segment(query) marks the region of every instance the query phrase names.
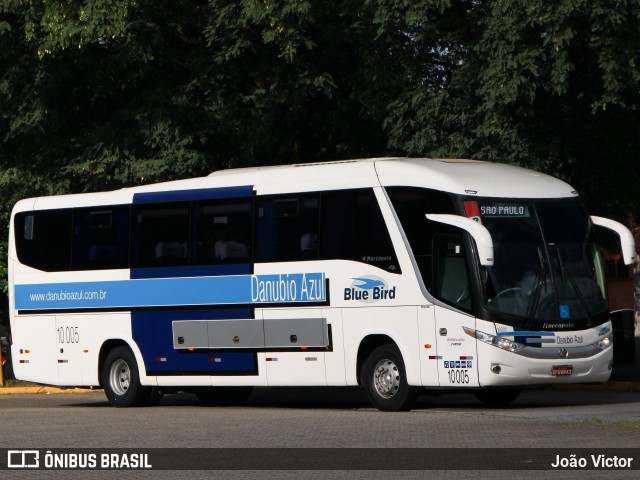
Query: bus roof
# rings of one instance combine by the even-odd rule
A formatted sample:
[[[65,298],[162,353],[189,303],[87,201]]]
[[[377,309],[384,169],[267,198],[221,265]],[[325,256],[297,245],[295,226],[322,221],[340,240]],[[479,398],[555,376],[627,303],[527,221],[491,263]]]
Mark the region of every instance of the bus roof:
[[[376,162],[376,168],[382,186],[403,185],[430,188],[458,194],[474,194],[485,197],[524,198],[574,198],[578,195],[574,188],[563,181],[551,176],[527,169],[510,165],[463,159],[415,159],[411,158]]]
[[[509,165],[462,159],[394,158],[372,158],[328,162],[274,166],[241,168],[216,171],[205,177],[151,184],[107,192],[82,194],[82,205],[119,204],[131,203],[134,194],[139,193],[205,189],[221,187],[252,186],[258,194],[268,194],[381,186],[409,186],[427,188],[465,195],[476,195],[484,197],[521,198],[576,198],[578,193],[569,185],[558,179],[535,171]],[[78,205],[78,195],[62,195],[53,197],[45,197],[19,202],[16,210],[61,208]]]

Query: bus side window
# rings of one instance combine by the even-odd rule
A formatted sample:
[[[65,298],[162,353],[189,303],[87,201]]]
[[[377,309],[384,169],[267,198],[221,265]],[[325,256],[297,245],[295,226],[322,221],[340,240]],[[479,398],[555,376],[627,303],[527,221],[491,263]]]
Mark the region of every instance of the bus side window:
[[[21,263],[40,270],[49,271],[69,271],[71,263],[72,209],[60,209],[56,210],[46,210],[18,213],[15,219],[15,238],[18,257]]]
[[[258,199],[256,216],[257,236],[256,261],[263,262],[309,260],[318,259],[319,198],[319,194],[308,194],[290,195],[271,197],[263,197]]]
[[[253,223],[252,218],[252,199],[225,199],[197,203],[194,210],[194,244],[192,263],[196,265],[201,265],[225,263],[249,263],[251,258],[251,247]]]
[[[256,215],[257,234],[256,261],[267,262],[273,261],[320,260],[344,259],[370,264],[393,273],[401,273],[395,252],[383,217],[374,193],[372,189],[352,189],[309,194],[289,195],[258,198]]]
[[[393,273],[401,273],[396,255],[383,217],[374,193],[372,189],[357,189],[328,192],[322,193],[322,212],[320,240],[320,259],[343,259],[356,261],[373,265]]]
[[[464,245],[463,237],[458,235],[446,235],[436,234],[434,238],[434,251],[435,255],[433,272],[434,276],[435,296],[445,302],[466,311],[471,311],[471,292],[469,272]]]
[[[128,268],[129,232],[129,218],[130,208],[126,206],[109,207],[109,206],[95,208],[79,209],[74,210],[74,231],[72,269],[75,270]]]
[[[189,237],[190,209],[188,203],[174,203],[172,204],[157,204],[136,206],[133,211],[133,223],[132,267],[153,267],[184,266],[189,264]]]
[[[432,272],[433,254],[433,236],[439,233],[443,233],[443,225],[429,221],[425,217],[425,213],[455,214],[456,210],[451,195],[440,191],[411,187],[388,187],[386,188],[409,244],[423,281],[426,288],[429,292],[433,292]]]

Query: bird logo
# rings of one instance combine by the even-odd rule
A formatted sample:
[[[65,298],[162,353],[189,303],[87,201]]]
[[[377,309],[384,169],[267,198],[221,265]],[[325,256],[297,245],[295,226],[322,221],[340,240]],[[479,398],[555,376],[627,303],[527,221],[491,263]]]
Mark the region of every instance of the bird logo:
[[[358,277],[355,278],[350,278],[353,280],[362,283],[357,284],[353,284],[354,287],[359,288],[365,290],[372,290],[377,287],[384,287],[386,283],[379,279],[372,278]]]

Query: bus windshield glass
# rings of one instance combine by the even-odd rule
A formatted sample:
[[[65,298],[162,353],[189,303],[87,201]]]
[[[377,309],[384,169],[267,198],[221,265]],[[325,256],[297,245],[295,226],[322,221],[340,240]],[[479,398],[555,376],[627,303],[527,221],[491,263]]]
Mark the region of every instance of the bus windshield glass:
[[[465,210],[468,216],[482,222],[492,235],[494,246],[494,266],[484,269],[482,276],[485,308],[521,325],[524,319],[526,328],[536,328],[545,330],[570,329],[580,326],[594,326],[601,323],[608,306],[607,302],[604,270],[599,251],[592,237],[589,218],[579,202],[503,202],[493,199],[464,202]]]

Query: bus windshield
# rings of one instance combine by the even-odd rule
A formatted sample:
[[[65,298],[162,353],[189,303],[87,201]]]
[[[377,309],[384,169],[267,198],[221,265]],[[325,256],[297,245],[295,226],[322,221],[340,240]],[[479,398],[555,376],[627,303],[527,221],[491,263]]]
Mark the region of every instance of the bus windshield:
[[[482,275],[485,308],[496,313],[526,321],[526,327],[546,330],[575,328],[579,325],[584,326],[594,326],[603,322],[595,320],[608,310],[604,270],[599,251],[592,237],[589,218],[579,202],[503,202],[493,199],[465,202],[464,206],[468,216],[477,217],[490,232],[494,243],[494,266],[485,268]]]

